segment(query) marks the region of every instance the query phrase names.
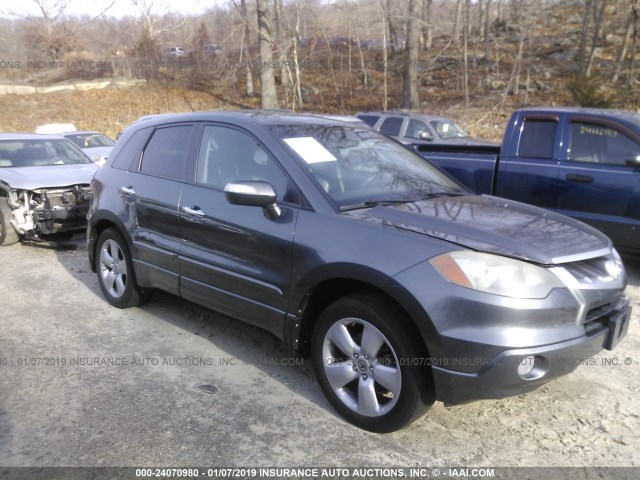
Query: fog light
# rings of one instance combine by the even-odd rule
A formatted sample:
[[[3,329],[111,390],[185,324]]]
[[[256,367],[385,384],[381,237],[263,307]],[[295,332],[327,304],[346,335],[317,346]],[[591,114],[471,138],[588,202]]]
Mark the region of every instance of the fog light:
[[[527,378],[530,374],[534,368],[535,364],[535,360],[536,360],[534,356],[528,356],[521,359],[517,368],[518,375],[523,378]]]

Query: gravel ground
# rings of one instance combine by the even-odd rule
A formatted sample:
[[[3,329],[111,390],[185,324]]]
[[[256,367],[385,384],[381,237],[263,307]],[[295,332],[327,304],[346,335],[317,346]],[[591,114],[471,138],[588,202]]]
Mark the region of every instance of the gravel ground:
[[[21,244],[0,248],[0,466],[312,466],[541,466],[640,466],[640,340],[640,262],[627,261],[630,299],[635,308],[628,336],[614,351],[600,353],[592,362],[532,393],[498,401],[485,401],[449,408],[437,402],[425,416],[402,431],[385,435],[372,434],[350,426],[337,416],[319,390],[309,361],[297,366],[278,340],[270,335],[168,295],[156,294],[153,301],[141,308],[121,310],[110,307],[102,297],[95,275],[89,270],[84,243],[79,239],[60,245]]]

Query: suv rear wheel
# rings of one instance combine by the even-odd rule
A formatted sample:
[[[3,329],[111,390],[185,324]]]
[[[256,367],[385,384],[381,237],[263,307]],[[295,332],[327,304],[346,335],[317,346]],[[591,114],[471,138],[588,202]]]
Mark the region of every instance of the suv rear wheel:
[[[124,308],[138,306],[146,301],[147,295],[136,283],[130,252],[126,243],[120,234],[114,228],[109,228],[101,233],[96,244],[96,253],[95,257],[96,269],[100,286],[108,302],[115,307]]]
[[[426,355],[410,328],[406,315],[391,303],[369,295],[353,295],[336,301],[326,308],[318,320],[312,340],[312,350],[316,375],[323,391],[334,408],[351,423],[366,430],[382,433],[398,430],[421,416],[434,401],[431,371],[427,362],[418,361]]]

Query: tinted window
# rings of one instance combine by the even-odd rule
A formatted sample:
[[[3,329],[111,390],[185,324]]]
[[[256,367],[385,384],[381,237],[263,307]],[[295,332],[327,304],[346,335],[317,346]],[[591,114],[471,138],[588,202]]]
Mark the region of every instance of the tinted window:
[[[431,133],[428,127],[424,122],[417,120],[413,119],[409,121],[406,133],[405,132],[405,137],[417,139],[420,139],[420,134],[424,132],[431,134]]]
[[[577,122],[571,123],[571,141],[569,153],[569,160],[582,162],[610,164],[617,165],[625,165],[625,162],[640,155],[640,146],[634,141],[621,132],[607,126]]]
[[[557,122],[552,120],[525,119],[521,130],[521,134],[518,149],[518,156],[547,159],[551,159],[553,155],[554,142],[557,124]]]
[[[196,173],[196,182],[214,187],[222,190],[227,183],[235,181],[265,181],[271,184],[276,191],[279,200],[291,201],[291,195],[287,196],[288,181],[286,176],[281,170],[269,153],[250,135],[235,129],[218,126],[205,126],[203,136],[199,151]]]
[[[379,116],[373,115],[358,115],[357,118],[358,118],[366,123],[370,126],[373,127],[379,118]]]
[[[404,120],[403,118],[395,117],[390,117],[385,119],[380,128],[380,132],[381,132],[387,135],[394,136],[399,136],[401,127]]]
[[[137,170],[142,150],[151,132],[151,128],[136,131],[122,148],[114,159],[111,167],[126,170]]]
[[[140,171],[144,173],[159,176],[176,179],[184,179],[185,162],[192,130],[192,126],[177,126],[157,129],[154,133],[143,154]]]

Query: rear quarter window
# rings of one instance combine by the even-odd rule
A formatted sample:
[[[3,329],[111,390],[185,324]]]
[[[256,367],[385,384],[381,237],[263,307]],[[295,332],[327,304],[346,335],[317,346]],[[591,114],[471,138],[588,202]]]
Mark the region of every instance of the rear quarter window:
[[[358,118],[366,123],[370,126],[373,127],[380,117],[376,115],[358,115],[357,118]]]
[[[133,134],[120,150],[117,152],[111,167],[123,170],[137,170],[141,155],[142,150],[148,139],[152,131],[151,127],[139,130]]]

